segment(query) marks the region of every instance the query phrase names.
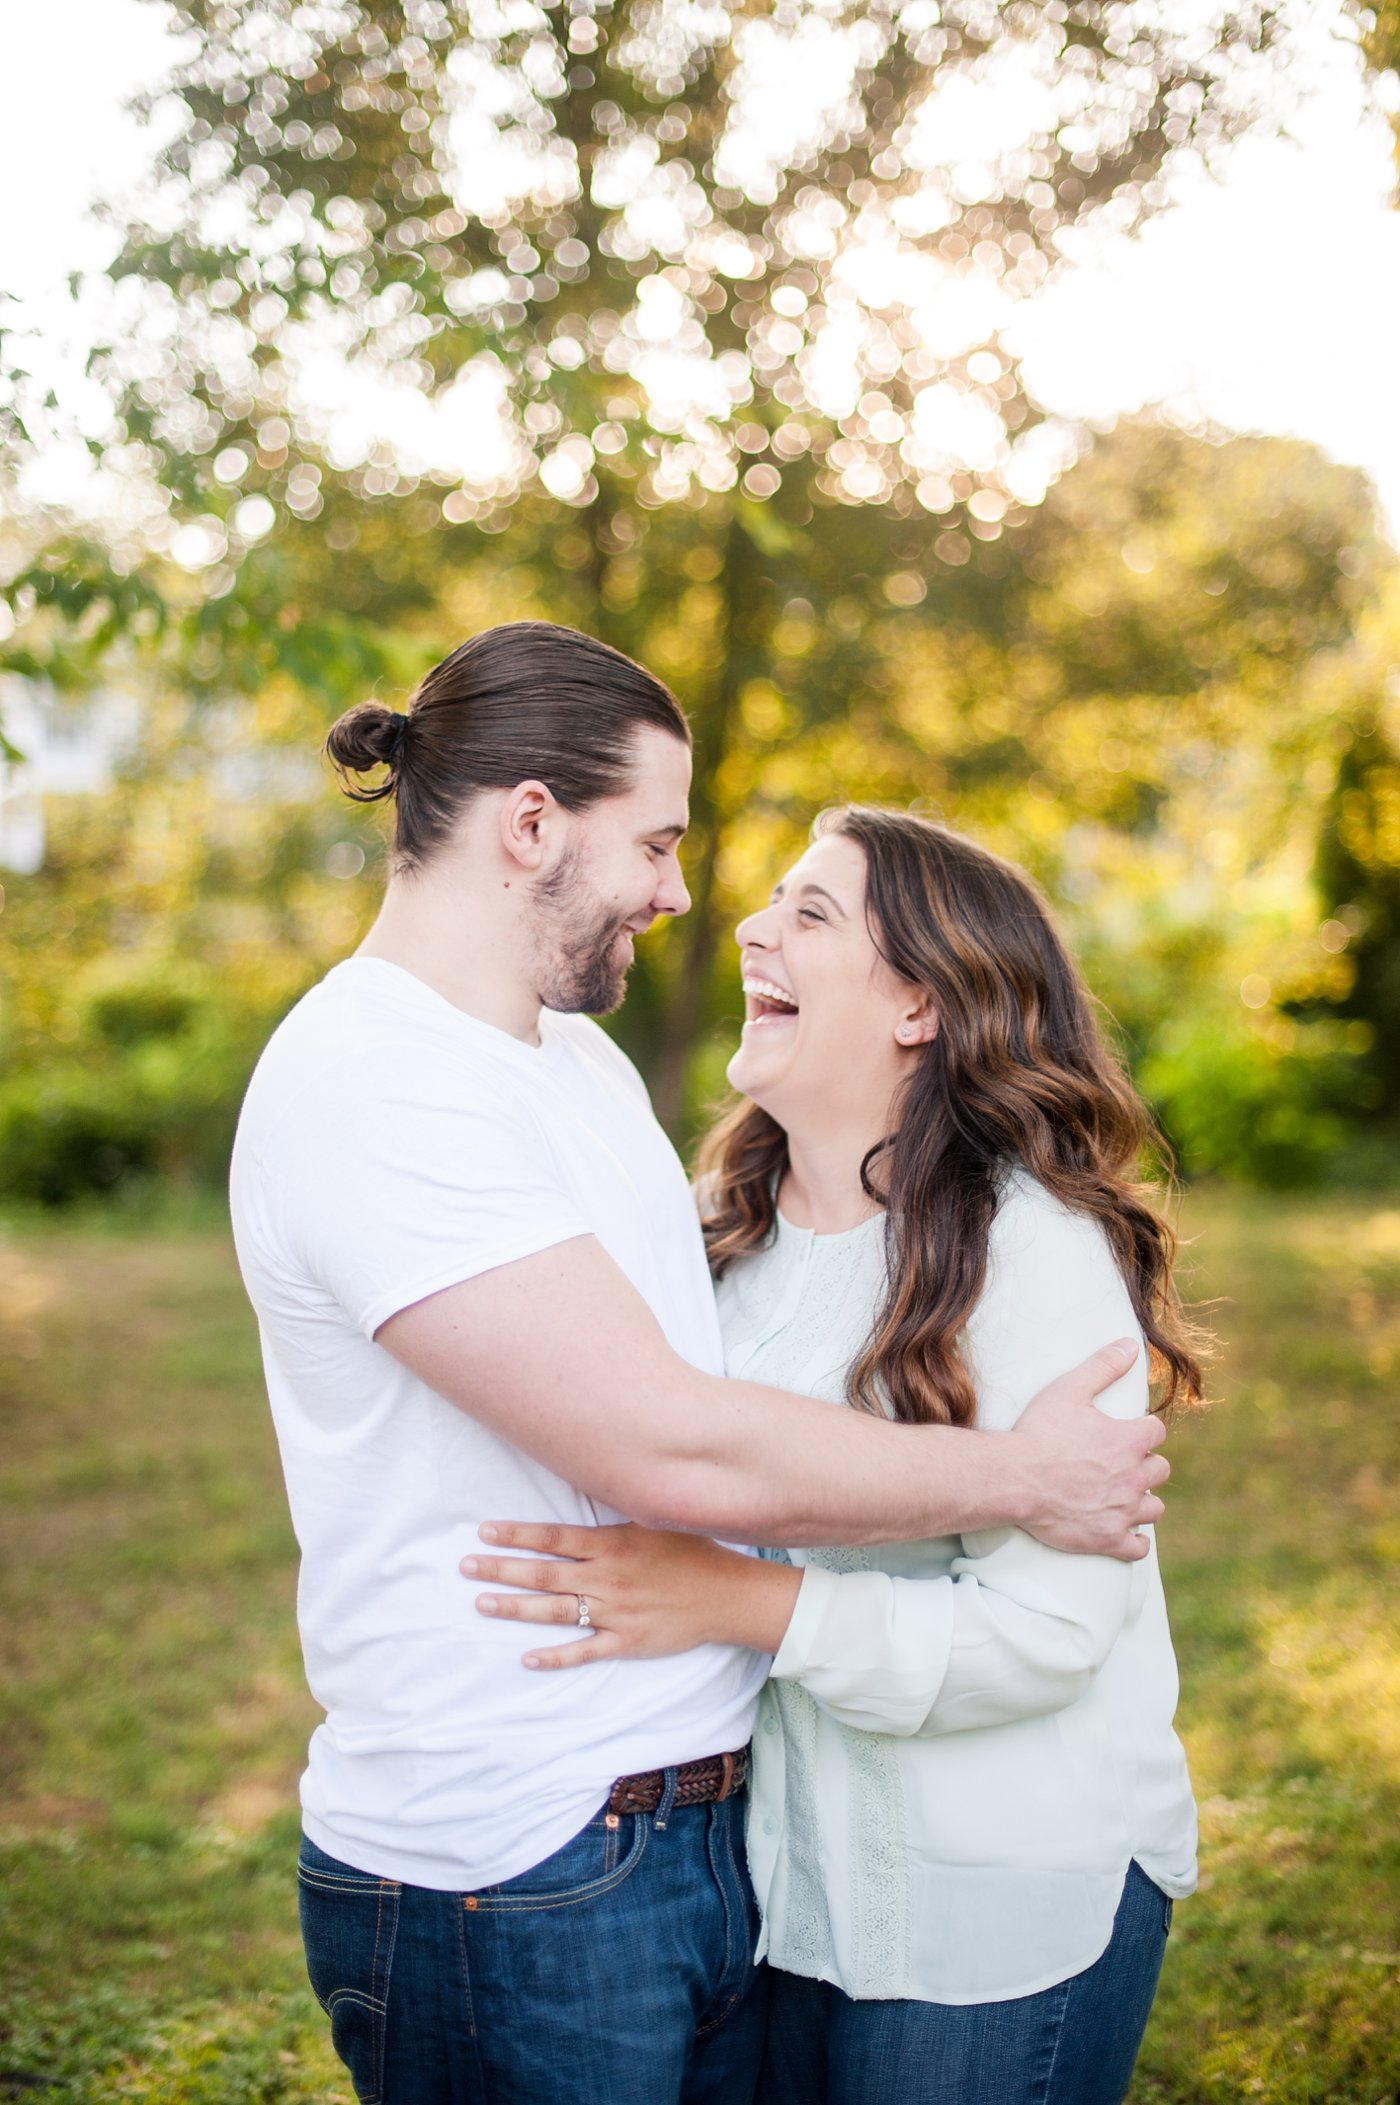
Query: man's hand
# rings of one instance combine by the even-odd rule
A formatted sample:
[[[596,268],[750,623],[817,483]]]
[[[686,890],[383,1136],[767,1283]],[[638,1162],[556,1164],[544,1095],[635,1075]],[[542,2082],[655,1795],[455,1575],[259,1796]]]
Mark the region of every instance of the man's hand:
[[[1020,1525],[1040,1540],[1058,1549],[1135,1561],[1149,1554],[1149,1538],[1133,1531],[1160,1518],[1165,1508],[1153,1489],[1167,1480],[1171,1466],[1157,1450],[1166,1436],[1164,1425],[1156,1418],[1113,1419],[1094,1407],[1094,1398],[1119,1380],[1137,1360],[1137,1342],[1123,1339],[1104,1348],[1039,1392],[1026,1408],[1010,1437],[1018,1444],[1024,1494]]]

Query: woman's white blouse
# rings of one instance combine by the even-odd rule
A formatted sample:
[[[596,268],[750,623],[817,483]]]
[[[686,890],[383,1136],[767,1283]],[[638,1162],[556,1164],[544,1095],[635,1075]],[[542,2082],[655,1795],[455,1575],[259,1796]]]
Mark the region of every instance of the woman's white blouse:
[[[1195,1887],[1196,1818],[1183,1751],[1172,1726],[1178,1687],[1156,1552],[1136,1564],[1059,1552],[1010,1527],[978,1534],[867,1548],[792,1551],[805,1573],[793,1616],[760,1705],[749,1826],[750,1864],[765,1923],[760,1949],[780,1969],[833,1982],[854,1998],[904,1997],[962,2005],[1031,1994],[1080,1972],[1103,1954],[1131,1858],[1173,1898]],[[1114,1338],[1140,1334],[1129,1298],[1102,1231],[1018,1170],[1009,1174],[992,1232],[986,1287],[967,1328],[966,1352],[984,1428],[1007,1429],[1043,1384]],[[780,1221],[775,1244],[735,1265],[718,1287],[728,1373],[843,1403],[848,1367],[867,1337],[885,1286],[883,1220],[825,1237]],[[1099,1402],[1123,1418],[1147,1410],[1146,1354]]]

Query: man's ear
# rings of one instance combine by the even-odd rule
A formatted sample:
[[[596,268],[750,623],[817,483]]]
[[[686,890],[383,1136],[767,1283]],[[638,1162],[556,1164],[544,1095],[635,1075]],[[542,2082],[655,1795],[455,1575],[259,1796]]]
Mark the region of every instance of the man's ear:
[[[527,780],[509,791],[503,799],[499,816],[501,845],[508,858],[524,870],[537,872],[546,859],[547,849],[544,834],[551,816],[559,809],[556,798],[546,785],[536,780]]]
[[[896,1020],[895,1037],[901,1047],[911,1049],[930,1042],[937,1036],[939,1028],[939,1016],[928,993],[918,993],[901,1010]]]

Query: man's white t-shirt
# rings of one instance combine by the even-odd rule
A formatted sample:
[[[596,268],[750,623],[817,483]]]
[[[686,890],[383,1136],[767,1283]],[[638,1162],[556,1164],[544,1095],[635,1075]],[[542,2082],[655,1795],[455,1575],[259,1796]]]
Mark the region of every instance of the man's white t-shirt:
[[[722,1371],[722,1347],[698,1223],[683,1172],[630,1062],[590,1019],[544,1013],[537,1048],[466,1015],[401,967],[355,957],[336,967],[284,1020],[262,1055],[243,1107],[232,1167],[232,1213],[240,1265],[260,1323],[267,1382],[302,1559],[298,1609],[309,1684],[326,1717],[312,1737],[302,1795],[305,1830],[320,1847],[363,1871],[442,1890],[467,1890],[517,1876],[562,1846],[598,1808],[616,1776],[688,1761],[745,1744],[768,1661],[749,1651],[712,1645],[669,1659],[609,1662],[553,1675],[523,1668],[528,1630],[480,1617],[458,1560],[478,1547],[476,1523],[496,1518],[602,1524],[624,1517],[593,1501],[423,1384],[372,1339],[388,1317],[436,1292],[575,1237],[593,1234],[645,1299],[677,1353],[710,1373]]]

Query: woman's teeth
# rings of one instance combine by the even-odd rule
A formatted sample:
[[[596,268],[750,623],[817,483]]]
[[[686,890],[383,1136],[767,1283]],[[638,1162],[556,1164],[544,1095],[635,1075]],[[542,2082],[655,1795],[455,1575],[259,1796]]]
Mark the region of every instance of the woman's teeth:
[[[744,994],[761,1005],[756,1021],[775,1011],[787,1016],[796,1015],[798,1005],[792,996],[784,989],[763,979],[747,977],[741,982]]]

